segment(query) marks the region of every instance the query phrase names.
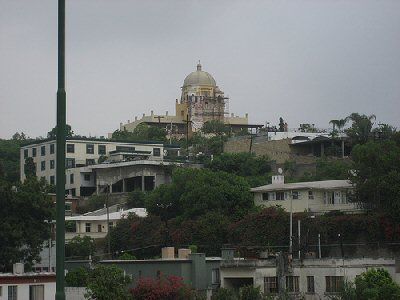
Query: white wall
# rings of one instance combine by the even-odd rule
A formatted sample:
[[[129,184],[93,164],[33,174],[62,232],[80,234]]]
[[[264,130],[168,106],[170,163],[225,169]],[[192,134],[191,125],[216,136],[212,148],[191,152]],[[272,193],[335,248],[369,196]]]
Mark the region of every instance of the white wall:
[[[55,298],[56,284],[55,282],[52,282],[48,283],[42,283],[18,284],[17,291],[17,299],[26,300],[24,299],[29,299],[29,286],[32,285],[44,285],[44,300],[54,300]],[[2,295],[0,296],[0,300],[7,300],[8,298],[8,286],[17,285],[15,284],[4,284],[0,285],[2,288]]]

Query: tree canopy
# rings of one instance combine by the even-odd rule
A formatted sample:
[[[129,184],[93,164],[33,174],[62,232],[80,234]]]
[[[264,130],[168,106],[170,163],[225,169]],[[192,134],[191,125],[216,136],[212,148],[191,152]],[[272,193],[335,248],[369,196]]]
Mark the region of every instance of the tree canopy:
[[[353,163],[350,180],[355,184],[355,193],[354,201],[365,204],[369,207],[378,209],[387,213],[395,218],[399,218],[400,214],[400,146],[393,141],[373,142],[371,141],[362,145],[356,145],[353,149],[352,153]]]
[[[35,176],[25,179],[24,183],[17,185],[16,190],[12,188],[10,184],[0,180],[0,241],[0,269],[5,270],[9,269],[12,264],[16,262],[22,261],[30,265],[34,259],[38,260],[41,249],[44,241],[49,238],[50,230],[50,224],[45,222],[53,220],[54,214],[53,205],[51,199],[47,196],[48,188],[44,181],[39,181]]]
[[[57,126],[55,126],[52,130],[47,133],[47,138],[51,139],[55,139],[57,135]],[[70,125],[66,124],[66,138],[70,138],[74,136],[74,132],[71,127]]]
[[[122,130],[118,130],[114,131],[112,135],[112,139],[119,141],[127,141],[131,142],[144,141],[166,141],[166,132],[165,128],[161,128],[156,126],[151,126],[144,123],[140,123],[142,124],[137,125],[133,131]]]
[[[163,185],[154,190],[146,199],[146,208],[150,213],[161,216],[162,219],[167,220],[175,217],[190,218],[196,217],[204,214],[210,211],[218,211],[233,218],[237,218],[247,213],[247,211],[253,207],[253,201],[248,184],[243,178],[221,171],[214,172],[207,169],[186,169],[182,168],[173,170],[172,183],[168,185]]]

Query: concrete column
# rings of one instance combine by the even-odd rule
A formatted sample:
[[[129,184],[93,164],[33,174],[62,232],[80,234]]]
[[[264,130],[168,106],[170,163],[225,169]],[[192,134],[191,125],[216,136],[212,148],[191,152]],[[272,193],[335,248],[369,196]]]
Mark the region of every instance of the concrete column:
[[[344,140],[342,140],[341,143],[342,157],[343,159],[345,155],[344,154],[345,150],[344,145]]]
[[[325,156],[324,155],[324,145],[322,141],[321,146],[321,157]]]
[[[99,185],[96,185],[96,195],[99,195]]]
[[[126,179],[122,179],[122,192],[126,192]]]
[[[191,277],[192,287],[199,290],[205,290],[207,287],[207,283],[205,255],[204,253],[194,253],[196,254],[191,254],[190,253],[189,258],[191,261]]]
[[[141,185],[142,191],[143,193],[145,190],[145,176],[143,175],[141,176],[142,182],[142,187]]]

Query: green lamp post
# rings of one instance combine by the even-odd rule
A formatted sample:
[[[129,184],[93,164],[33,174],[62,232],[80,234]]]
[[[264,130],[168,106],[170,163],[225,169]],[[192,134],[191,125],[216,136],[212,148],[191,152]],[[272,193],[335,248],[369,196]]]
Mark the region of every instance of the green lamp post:
[[[64,281],[65,236],[65,156],[66,134],[66,103],[65,80],[65,0],[58,0],[58,79],[57,102],[57,114],[56,159],[56,289],[55,300],[65,300]]]

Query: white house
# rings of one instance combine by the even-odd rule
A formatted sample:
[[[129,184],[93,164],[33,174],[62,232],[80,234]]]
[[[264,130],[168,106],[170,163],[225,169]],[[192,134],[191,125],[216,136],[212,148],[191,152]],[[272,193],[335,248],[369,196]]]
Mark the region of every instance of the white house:
[[[284,291],[290,295],[292,299],[303,299],[308,300],[331,299],[340,291],[345,281],[353,281],[357,276],[371,268],[382,268],[388,271],[395,282],[400,283],[400,276],[398,268],[398,262],[392,258],[360,258],[346,259],[333,258],[294,260],[291,265],[283,270],[279,270],[279,264],[276,259],[232,259],[226,260],[222,259],[220,269],[221,287],[232,289],[238,289],[242,286],[247,285],[252,285],[259,288],[263,293],[273,296],[277,295],[279,291]]]
[[[134,208],[126,210],[120,209],[113,212],[109,212],[108,217],[105,209],[100,209],[96,211],[87,213],[83,215],[77,216],[68,216],[65,218],[66,222],[71,221],[75,222],[76,232],[66,232],[65,237],[66,240],[69,240],[77,236],[88,236],[95,239],[100,238],[105,238],[108,232],[107,220],[109,220],[109,227],[115,226],[116,222],[121,219],[128,217],[129,214],[132,213],[140,217],[147,217],[147,212],[145,208]]]
[[[54,300],[56,288],[56,274],[52,272],[32,273],[34,272],[25,273],[23,263],[16,263],[13,268],[13,273],[0,273],[0,300],[18,300],[22,299],[43,300]]]
[[[339,211],[351,213],[362,211],[357,205],[348,201],[353,188],[352,184],[346,180],[331,180],[307,182],[289,183],[284,183],[284,175],[277,175],[272,177],[272,184],[252,188],[251,191],[254,195],[254,201],[256,205],[267,207],[275,206],[279,206],[283,208],[287,211],[298,212],[305,212],[323,213],[331,211]]]

